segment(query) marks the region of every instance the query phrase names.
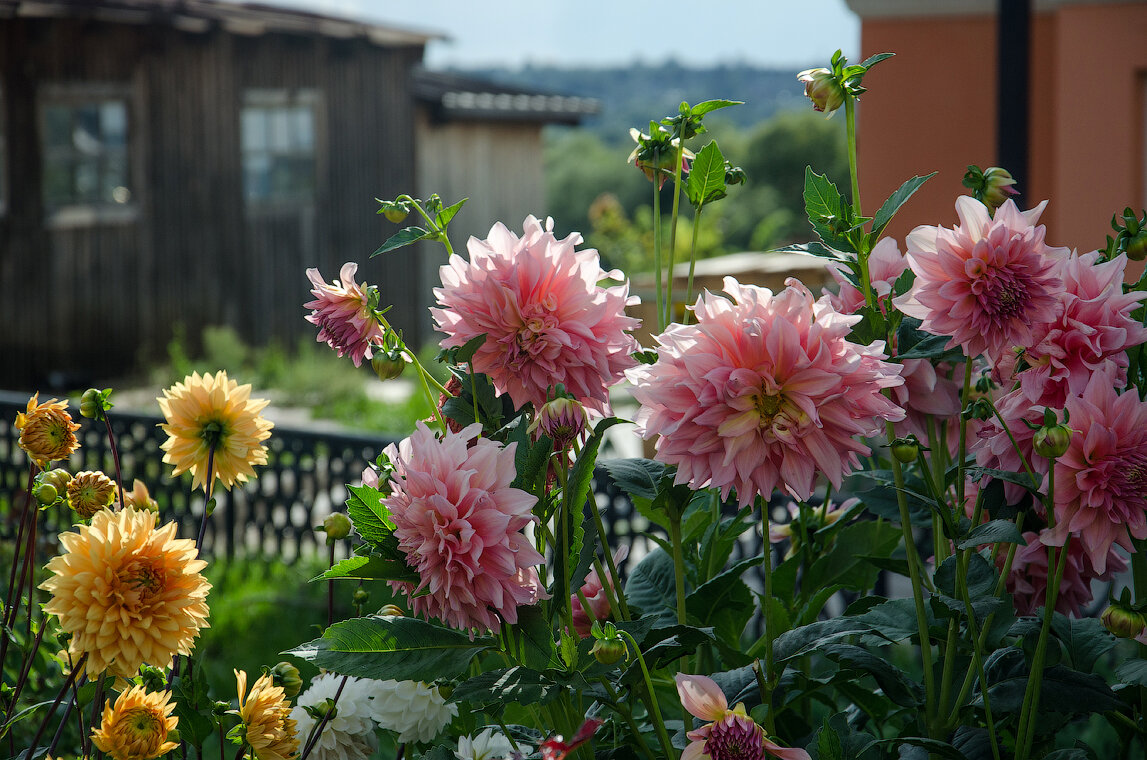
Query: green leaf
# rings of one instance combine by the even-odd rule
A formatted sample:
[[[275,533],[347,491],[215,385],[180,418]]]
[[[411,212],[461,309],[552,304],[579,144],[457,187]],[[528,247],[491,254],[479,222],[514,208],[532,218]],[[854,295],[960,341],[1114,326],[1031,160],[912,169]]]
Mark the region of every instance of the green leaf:
[[[625,458],[602,461],[601,465],[609,474],[615,485],[632,497],[639,497],[651,500],[656,497],[658,483],[664,474],[666,467],[663,463],[643,458]]]
[[[433,625],[420,619],[407,617],[373,616],[350,619],[336,623],[327,629],[321,637],[285,653],[312,662],[318,667],[357,677],[380,679],[435,681],[456,678],[464,673],[475,655],[496,646],[496,640],[481,635],[472,639],[464,632]]]
[[[802,582],[802,587],[815,589],[838,584],[857,591],[866,591],[871,587],[880,570],[866,560],[865,555],[890,556],[902,537],[902,532],[890,524],[882,521],[865,520],[842,528],[832,548],[814,561],[809,567]]]
[[[1012,543],[1026,546],[1027,542],[1023,537],[1015,523],[1008,520],[996,519],[980,525],[971,530],[964,539],[957,544],[958,548],[965,549],[987,544],[1002,543]]]
[[[726,194],[725,167],[725,159],[715,141],[707,144],[696,156],[691,166],[685,188],[687,197],[694,208],[699,210],[706,204],[723,198]]]
[[[515,477],[511,486],[532,493],[537,493],[536,487],[543,483],[547,473],[547,466],[553,450],[553,442],[545,436],[536,441],[530,436],[527,425],[521,424],[514,428],[506,444],[516,443],[515,454]]]
[[[561,667],[556,646],[554,629],[537,605],[520,607],[518,611],[518,623],[511,627],[516,637],[520,638],[523,665],[538,670]]]
[[[894,53],[881,53],[879,54],[875,54],[862,62],[860,65],[867,70],[871,68],[878,63],[894,56]]]
[[[907,201],[927,180],[936,175],[937,171],[925,176],[915,176],[905,182],[885,201],[877,212],[873,220],[871,236],[872,241],[877,240],[894,215]]]
[[[426,238],[430,235],[426,230],[416,226],[412,226],[402,230],[390,237],[384,244],[371,254],[371,257],[396,250],[419,241]]]
[[[656,549],[648,554],[631,572],[625,584],[625,593],[627,602],[640,608],[644,616],[651,615],[666,622],[676,622],[676,592],[674,564],[670,555],[661,549]]]
[[[712,111],[724,108],[743,104],[743,101],[739,101],[722,99],[714,99],[701,102],[691,107],[692,116],[698,117],[703,116]]]
[[[806,168],[804,195],[807,216],[817,234],[826,245],[849,250],[854,247],[833,229],[832,224],[841,222],[844,213],[845,203],[836,186],[824,175],[817,175],[810,166]]]
[[[744,572],[760,565],[762,558],[758,556],[742,560],[729,569],[698,587],[686,597],[686,608],[689,615],[705,626],[712,626],[719,634],[721,639],[732,645],[737,645],[741,634],[755,610],[754,598],[751,589],[740,579]]]
[[[451,701],[469,703],[486,711],[501,714],[506,703],[517,703],[523,705],[546,705],[562,694],[566,687],[542,673],[523,666],[516,666],[484,672],[459,684],[451,694]]]
[[[1071,664],[1079,671],[1088,672],[1092,671],[1097,661],[1115,646],[1116,638],[1104,628],[1100,619],[1096,618],[1072,619],[1057,613],[1053,616],[1052,630],[1056,637],[1063,643]]]
[[[852,264],[855,260],[855,254],[838,250],[818,241],[814,241],[809,243],[793,244],[769,251],[773,253],[799,253],[808,254],[827,259]]]
[[[1147,687],[1147,660],[1133,659],[1124,662],[1117,667],[1115,671],[1115,676],[1121,684],[1126,684]]]
[[[1075,715],[1124,709],[1125,705],[1099,675],[1077,672],[1060,664],[1046,670],[1042,681],[1039,708],[1040,714],[1055,713],[1066,715]],[[993,711],[1018,713],[1023,703],[1028,680],[1026,673],[1004,679],[992,685],[989,690]],[[981,694],[973,703],[982,708],[983,698]]]
[[[902,641],[918,635],[919,631],[915,610],[915,602],[911,599],[896,599],[881,603],[855,618],[860,623],[879,631],[882,636],[893,642]],[[929,623],[935,623],[933,618]]]
[[[776,638],[774,644],[775,661],[780,662],[816,651],[821,647],[847,637],[859,634],[878,633],[867,623],[855,618],[841,617],[824,621],[820,621],[785,632]]]
[[[900,706],[914,708],[922,704],[924,699],[924,692],[922,686],[908,677],[904,672],[884,659],[860,647],[847,644],[834,644],[820,648],[820,653],[839,664],[843,668],[858,671],[873,677],[888,698]]]
[[[417,572],[403,561],[374,556],[355,556],[343,560],[311,580],[315,581],[337,579],[379,579],[418,583],[421,579]]]
[[[355,529],[365,541],[374,544],[382,544],[392,537],[394,526],[387,509],[381,502],[382,498],[381,492],[368,486],[359,486],[347,485],[350,495],[346,501],[349,516]]]
[[[445,228],[469,198],[463,198],[463,199],[440,211],[435,220],[439,227]]]
[[[966,475],[973,481],[978,481],[984,477],[989,477],[1018,485],[1034,493],[1038,493],[1040,484],[1034,481],[1028,473],[1020,473],[1001,470],[977,466],[970,466],[965,468]]]

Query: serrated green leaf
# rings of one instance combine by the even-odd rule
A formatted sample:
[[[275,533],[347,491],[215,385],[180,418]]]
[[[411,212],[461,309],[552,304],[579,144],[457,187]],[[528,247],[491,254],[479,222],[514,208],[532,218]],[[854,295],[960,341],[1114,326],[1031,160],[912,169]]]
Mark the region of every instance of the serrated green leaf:
[[[873,219],[872,234],[872,241],[877,240],[894,215],[907,201],[926,181],[935,176],[937,171],[925,176],[915,176],[903,183],[882,205]]]
[[[651,500],[656,497],[658,483],[664,474],[666,467],[663,463],[643,458],[608,459],[600,463],[601,467],[606,470],[617,487],[632,497],[638,497]]]
[[[685,188],[687,197],[693,207],[699,210],[706,204],[723,198],[726,194],[725,167],[725,159],[715,141],[708,144],[698,152],[691,166]]]
[[[739,101],[723,99],[712,99],[696,104],[691,107],[692,116],[703,116],[712,111],[724,108],[743,104],[743,101]]]
[[[405,228],[392,236],[380,247],[371,254],[372,257],[393,251],[427,238],[430,234],[426,230],[416,226]]]
[[[869,69],[878,63],[894,56],[894,53],[879,53],[869,57],[860,64],[859,65],[866,69]]]
[[[354,556],[341,561],[311,580],[316,581],[336,579],[379,579],[418,583],[421,579],[417,572],[403,561],[374,556]]]
[[[772,253],[800,253],[813,255],[822,258],[848,263],[854,262],[855,254],[835,249],[818,241],[814,241],[807,243],[793,244],[769,251]]]
[[[445,228],[462,207],[464,203],[468,201],[468,197],[463,199],[455,203],[439,212],[435,220],[439,226]]]
[[[455,687],[451,695],[451,701],[470,703],[500,715],[506,703],[515,703],[526,705],[546,705],[562,694],[566,686],[531,668],[518,666],[487,671],[465,681]]]
[[[924,691],[922,686],[908,677],[903,671],[885,660],[860,647],[848,644],[838,643],[823,647],[818,651],[826,657],[836,662],[842,667],[872,676],[888,698],[900,706],[914,708],[922,704],[924,699]]]
[[[330,626],[321,637],[284,653],[312,662],[318,667],[356,677],[380,679],[435,681],[455,678],[465,673],[474,655],[495,647],[498,643],[490,637],[478,636],[472,639],[464,632],[437,626],[416,618],[404,617],[372,616],[349,619]]]
[[[1026,546],[1027,542],[1023,537],[1015,523],[1008,520],[996,519],[977,526],[968,533],[966,537],[956,545],[961,549],[973,548],[984,544],[999,543],[1012,543]]]
[[[382,495],[379,490],[365,485],[361,486],[347,485],[347,489],[350,495],[346,501],[348,514],[355,529],[364,540],[372,544],[382,544],[393,536],[394,523],[390,518],[388,509],[381,503]]]
[[[676,596],[675,573],[673,561],[669,554],[662,549],[656,549],[648,554],[630,573],[624,588],[627,601],[641,609],[644,615],[651,615],[660,620],[668,622],[676,622]]]

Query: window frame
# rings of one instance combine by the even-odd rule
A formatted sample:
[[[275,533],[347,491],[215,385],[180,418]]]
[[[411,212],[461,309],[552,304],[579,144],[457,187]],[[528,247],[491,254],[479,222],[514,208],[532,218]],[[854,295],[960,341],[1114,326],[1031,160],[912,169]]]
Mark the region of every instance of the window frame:
[[[240,163],[243,199],[248,215],[263,212],[291,211],[316,206],[322,191],[320,180],[322,173],[325,126],[323,119],[323,92],[317,87],[247,87],[243,89],[238,116]],[[248,162],[253,155],[291,159],[305,158],[310,163],[310,189],[304,193],[276,194],[272,186],[269,196],[249,193]],[[248,145],[245,121],[251,109],[260,110],[265,112],[292,111],[301,108],[309,112],[309,151],[297,146],[298,131],[289,116],[287,122],[286,148],[277,148],[272,145],[270,120],[266,125],[263,143],[257,146]]]

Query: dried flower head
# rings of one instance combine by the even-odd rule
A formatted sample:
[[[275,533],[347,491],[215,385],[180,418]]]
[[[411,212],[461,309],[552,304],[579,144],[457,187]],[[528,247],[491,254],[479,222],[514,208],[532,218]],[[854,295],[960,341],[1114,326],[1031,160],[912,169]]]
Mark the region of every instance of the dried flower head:
[[[52,399],[43,403],[38,403],[38,393],[29,398],[26,411],[17,414],[15,426],[20,432],[19,445],[41,469],[47,469],[50,463],[68,458],[79,446],[74,433],[80,426],[71,419],[66,403]]]
[[[97,748],[117,760],[150,760],[165,754],[179,745],[175,741],[168,741],[168,734],[177,728],[178,717],[171,715],[176,706],[170,699],[170,692],[148,693],[143,686],[135,686],[119,695],[113,705],[110,700],[105,705],[100,726],[92,732],[91,737]]]
[[[267,400],[250,398],[251,387],[229,379],[225,370],[212,375],[194,373],[165,391],[162,398],[157,399],[167,422],[161,426],[169,437],[161,446],[165,453],[163,462],[174,465],[174,477],[190,470],[193,476],[193,488],[207,487],[209,461],[212,479],[218,479],[227,490],[236,482],[242,483],[254,474],[253,466],[267,464],[267,447],[261,444],[269,437],[273,424],[259,414],[269,404]]]
[[[71,635],[69,650],[74,659],[87,652],[87,673],[93,677],[108,669],[113,675],[131,676],[145,663],[165,668],[176,654],[189,654],[200,629],[208,626],[206,598],[210,585],[200,573],[207,563],[196,558],[194,540],[175,538],[176,524],[172,522],[157,530],[155,513],[128,507],[118,512],[100,510],[92,517],[91,524],[78,526],[78,532],[61,533],[59,540],[65,552],[51,559],[46,567],[53,575],[40,586],[53,596],[44,609],[58,617],[61,628]]]
[[[69,507],[84,519],[90,518],[99,511],[110,507],[115,500],[116,490],[115,483],[105,473],[98,471],[84,471],[76,474],[68,484],[66,488],[66,496]]]
[[[235,670],[239,709],[231,712],[241,717],[245,740],[258,760],[287,760],[296,754],[299,748],[299,741],[296,729],[296,722],[290,716],[291,709],[282,687],[274,686],[271,674],[265,674],[255,681],[248,694],[246,671]]]
[[[306,269],[306,273],[313,286],[312,293],[316,299],[304,304],[304,308],[312,309],[306,320],[320,327],[317,342],[326,342],[340,357],[349,354],[356,367],[361,366],[363,360],[372,358],[374,349],[383,346],[386,333],[374,315],[371,300],[371,288],[364,283],[360,285],[354,281],[358,266],[355,262],[346,262],[340,272],[340,279],[326,284],[317,268]]]

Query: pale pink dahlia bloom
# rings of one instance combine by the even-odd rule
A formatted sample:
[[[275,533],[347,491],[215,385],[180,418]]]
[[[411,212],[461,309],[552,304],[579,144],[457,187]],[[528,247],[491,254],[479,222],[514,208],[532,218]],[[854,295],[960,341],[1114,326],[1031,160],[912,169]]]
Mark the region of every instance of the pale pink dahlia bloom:
[[[1054,476],[1055,528],[1040,537],[1045,544],[1061,546],[1068,534],[1076,534],[1096,571],[1104,574],[1111,547],[1114,543],[1130,551],[1132,538],[1147,539],[1147,405],[1134,390],[1120,395],[1114,389],[1109,372],[1095,372],[1081,395],[1068,397],[1065,406],[1073,433],[1068,450],[1055,461]]]
[[[1048,468],[1047,460],[1034,452],[1034,431],[1027,422],[1043,425],[1044,407],[1033,403],[1017,389],[995,400],[996,408],[1007,426],[1007,431],[994,416],[979,424],[979,428],[974,437],[970,432],[967,439],[969,452],[975,456],[977,465],[981,467],[1019,473],[1026,472],[1025,462],[1037,475],[1046,475]],[[1006,481],[1003,487],[1008,504],[1017,504],[1026,492],[1023,487]]]
[[[314,287],[311,291],[316,299],[304,304],[304,308],[312,309],[312,313],[306,317],[307,321],[321,327],[316,342],[325,342],[341,357],[348,353],[356,367],[361,366],[363,360],[372,358],[374,346],[381,345],[384,340],[384,331],[370,309],[367,284],[357,284],[354,278],[358,265],[353,262],[346,262],[340,272],[340,278],[332,283],[326,283],[316,268],[307,268],[306,273]]]
[[[537,497],[510,486],[515,476],[515,443],[507,446],[480,437],[481,424],[472,424],[458,433],[447,432],[440,440],[420,421],[414,433],[397,446],[391,445],[384,450],[394,466],[390,495],[382,500],[395,524],[394,534],[411,567],[422,577],[419,585],[392,583],[396,590],[407,592],[414,613],[440,619],[460,629],[498,629],[500,618],[515,624],[518,606],[535,603],[543,594],[535,567],[544,560],[521,530],[538,519],[530,513]]]
[[[716,682],[707,676],[679,674],[675,676],[679,698],[684,708],[695,717],[709,722],[700,728],[688,731],[686,735],[691,742],[682,753],[681,760],[701,760],[706,757],[710,760],[763,760],[767,755],[787,760],[810,760],[810,755],[803,749],[782,747],[769,739],[762,728],[748,716],[742,703],[730,710],[726,697]]]
[[[896,281],[908,267],[907,261],[901,253],[895,239],[886,237],[877,242],[870,254],[868,261],[870,283],[882,312],[887,312],[886,303],[891,294]],[[838,284],[840,290],[835,294],[827,293],[833,306],[837,311],[852,314],[860,310],[865,304],[864,294],[845,276],[846,267],[842,264],[833,262],[827,265],[828,271]]]
[[[1092,581],[1106,582],[1127,569],[1122,557],[1112,547],[1107,555],[1105,571],[1097,572],[1080,542],[1072,540],[1070,547],[1054,610],[1068,616],[1083,617],[1085,608],[1093,601]],[[1021,615],[1033,615],[1046,604],[1048,573],[1047,546],[1041,542],[1038,533],[1030,531],[1023,534],[1028,546],[1020,546],[1015,555],[1011,571],[1006,581],[1007,591],[1012,594],[1015,609]],[[1001,552],[996,563],[1002,568],[1005,554]]]
[[[592,625],[596,621],[611,620],[611,611],[606,590],[606,585],[612,591],[614,587],[608,577],[603,580],[594,568],[588,574],[581,588],[581,592],[590,606],[587,610],[583,605],[581,599],[576,593],[571,595],[573,627],[580,638],[588,638],[591,634]],[[614,564],[618,565],[628,557],[629,546],[623,545],[613,552]]]
[[[1028,367],[1016,375],[1024,394],[1035,403],[1060,409],[1068,395],[1081,395],[1091,375],[1108,362],[1115,363],[1121,381],[1128,363],[1126,349],[1147,341],[1147,328],[1129,316],[1147,294],[1143,292],[1122,293],[1126,258],[1123,254],[1107,262],[1098,262],[1098,252],[1067,257],[1062,270],[1064,289],[1059,295],[1062,306],[1060,317],[1036,333],[1034,344],[1026,348],[1023,357]]]
[[[485,240],[469,239],[470,262],[456,255],[440,270],[443,287],[433,289],[440,308],[431,309],[437,328],[448,336],[440,345],[455,348],[484,333],[487,338],[472,359],[475,370],[488,375],[499,395],[508,393],[518,408],[530,402],[537,408],[546,402],[548,389],[562,382],[570,395],[586,406],[603,413],[609,410],[608,388],[620,380],[624,371],[636,363],[630,355],[640,347],[628,331],[637,327],[640,321],[625,315],[625,308],[640,301],[628,293],[628,282],[604,288],[597,283],[605,279],[622,280],[620,270],[602,271],[596,249],[574,249],[583,239],[576,232],[560,241],[552,234],[553,220],[547,218],[545,228],[534,216],[528,216],[521,239],[498,222]]]
[[[955,201],[961,224],[953,229],[929,226],[916,227],[907,237],[907,259],[916,276],[912,290],[892,301],[903,313],[921,320],[924,332],[952,337],[946,347],[961,346],[968,357],[985,353],[995,360],[1016,346],[1029,347],[1042,327],[1056,319],[1061,307],[1057,294],[1063,289],[1059,271],[1067,249],[1049,247],[1044,243],[1045,227],[1035,225],[1046,201],[1028,212],[1020,212],[1011,200],[1006,201],[991,218],[987,206],[965,195]]]
[[[901,385],[900,367],[884,362],[882,341],[866,347],[849,342],[846,335],[861,317],[839,314],[824,297],[817,302],[800,282],[791,278],[786,289],[778,294],[725,277],[724,288],[732,300],[706,292],[696,301],[696,325],[673,325],[659,336],[658,362],[631,370],[628,376],[634,384],[633,395],[641,405],[636,419],[638,432],[646,439],[657,437],[657,460],[677,466],[676,483],[698,488],[716,487],[725,499],[734,488],[741,506],[750,505],[758,493],[767,499],[779,482],[796,499],[807,500],[812,493],[817,470],[838,488],[844,475],[860,465],[858,457],[871,452],[857,437],[881,433],[883,420],[900,421],[905,412],[881,394],[882,389]]]

